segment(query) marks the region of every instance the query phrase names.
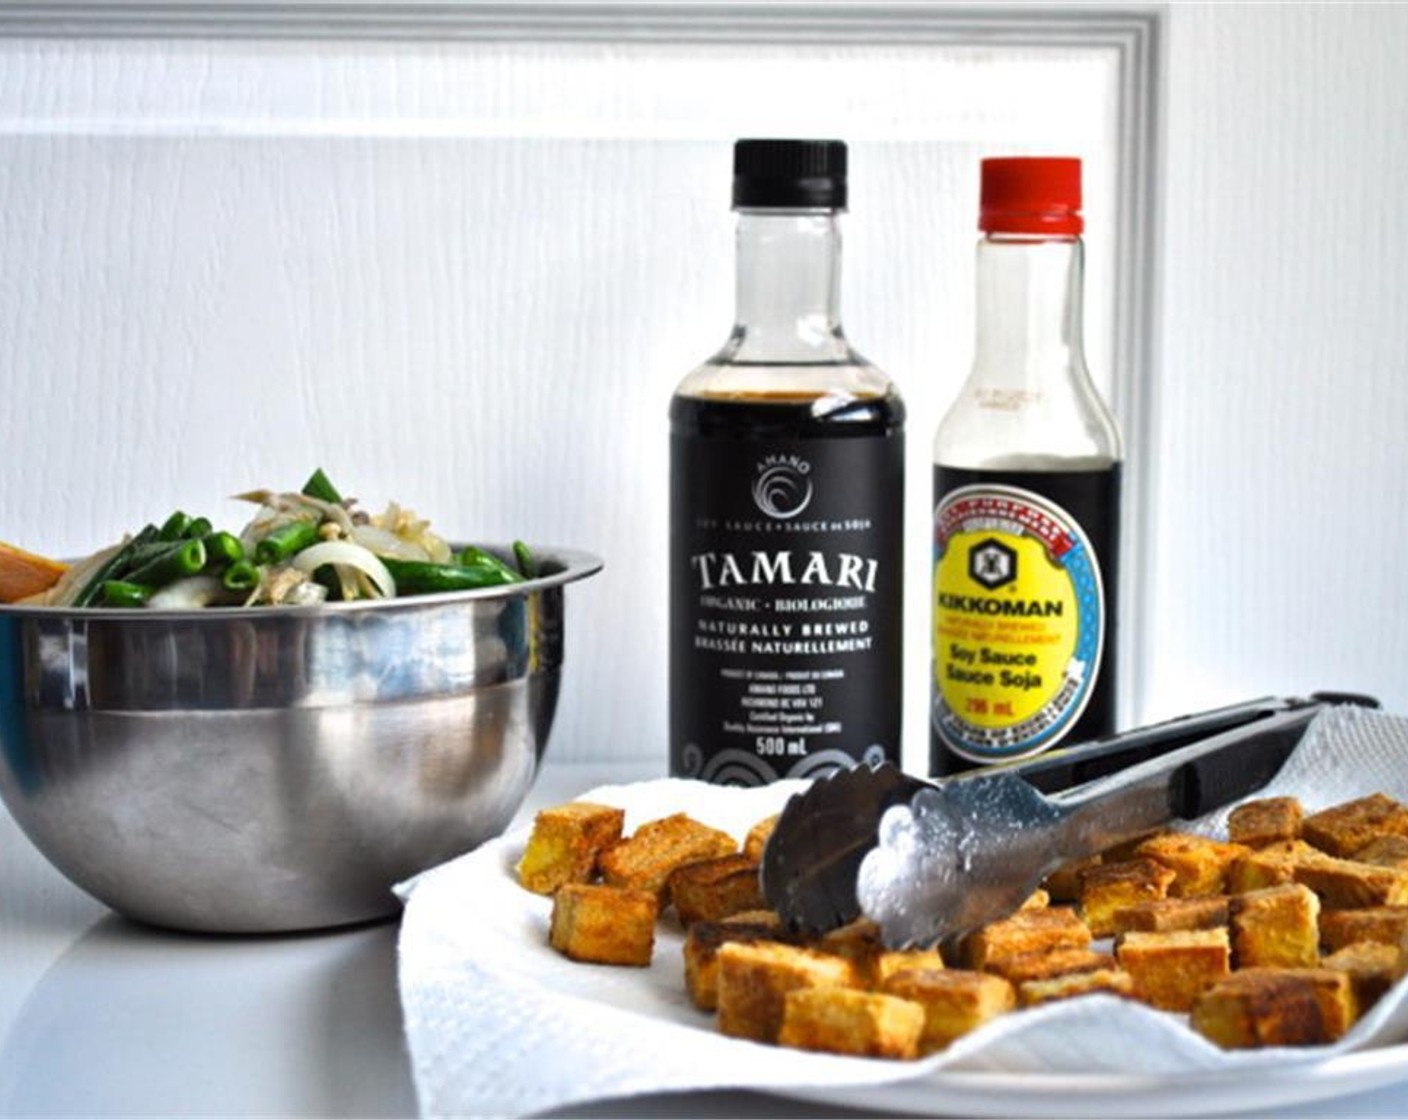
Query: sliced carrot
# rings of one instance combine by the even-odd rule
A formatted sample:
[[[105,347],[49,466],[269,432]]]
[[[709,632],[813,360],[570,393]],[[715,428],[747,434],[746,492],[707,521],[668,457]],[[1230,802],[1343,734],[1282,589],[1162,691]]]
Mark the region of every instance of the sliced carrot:
[[[67,569],[68,565],[24,551],[0,541],[0,602],[14,602],[49,589],[58,581]]]

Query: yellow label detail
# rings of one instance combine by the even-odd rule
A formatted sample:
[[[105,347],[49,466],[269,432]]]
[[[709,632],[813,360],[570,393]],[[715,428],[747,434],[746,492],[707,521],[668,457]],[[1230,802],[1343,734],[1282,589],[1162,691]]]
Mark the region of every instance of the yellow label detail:
[[[963,722],[979,728],[995,729],[1025,723],[1052,705],[1067,684],[1066,671],[1077,646],[1079,599],[1068,571],[1050,558],[1042,541],[1031,537],[986,531],[954,533],[934,570],[934,664],[937,687],[950,711]]]

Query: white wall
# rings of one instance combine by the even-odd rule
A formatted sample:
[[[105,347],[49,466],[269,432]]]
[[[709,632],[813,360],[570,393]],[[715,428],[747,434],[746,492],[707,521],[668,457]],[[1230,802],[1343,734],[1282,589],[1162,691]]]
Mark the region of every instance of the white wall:
[[[979,156],[1021,150],[1085,156],[1090,258],[1089,336],[1093,369],[1108,387],[1112,339],[1117,59],[1110,49],[917,45],[780,47],[761,45],[177,42],[0,43],[0,384],[10,405],[0,416],[9,465],[0,475],[0,537],[63,555],[90,549],[178,506],[228,521],[248,515],[223,496],[259,485],[297,486],[315,462],[365,500],[401,499],[456,536],[570,544],[605,556],[605,573],[568,592],[568,667],[554,756],[665,758],[666,406],[677,381],[725,341],[733,308],[732,138],[741,135],[840,135],[852,142],[851,213],[846,220],[844,316],[855,345],[897,379],[909,407],[907,737],[912,765],[925,765],[931,433],[967,369]]]
[[[1151,591],[1149,710],[1166,715],[1197,703],[1331,687],[1376,693],[1392,710],[1408,712],[1408,354],[1408,68],[1408,7],[1364,4],[1289,5],[1177,4],[1169,11],[1167,133],[1155,458],[1156,561]]]
[[[970,333],[973,162],[983,151],[1066,148],[1091,157],[1092,364],[1108,379],[1112,172],[1108,163],[1117,77],[1099,53],[890,48],[866,76],[849,48],[652,49],[646,78],[604,83],[591,61],[627,59],[622,45],[339,45],[310,68],[307,44],[126,43],[9,45],[0,61],[0,537],[55,553],[82,550],[176,504],[237,518],[222,496],[247,485],[296,481],[314,458],[367,498],[403,497],[461,534],[563,541],[604,553],[608,571],[569,595],[569,673],[555,753],[565,757],[663,757],[664,404],[676,379],[722,338],[730,308],[730,227],[725,205],[728,138],[751,131],[832,131],[858,139],[844,301],[853,338],[898,378],[911,404],[911,585],[922,600],[928,434],[961,375]],[[1408,535],[1408,319],[1400,293],[1408,260],[1408,82],[1402,62],[1408,9],[1393,6],[1174,4],[1166,10],[1166,117],[1154,396],[1150,617],[1136,640],[1146,655],[1147,717],[1268,692],[1358,688],[1408,711],[1408,597],[1397,578]],[[911,624],[909,761],[922,760],[925,618]],[[791,59],[807,80],[776,98],[776,68]],[[517,237],[511,219],[527,213],[537,232]]]

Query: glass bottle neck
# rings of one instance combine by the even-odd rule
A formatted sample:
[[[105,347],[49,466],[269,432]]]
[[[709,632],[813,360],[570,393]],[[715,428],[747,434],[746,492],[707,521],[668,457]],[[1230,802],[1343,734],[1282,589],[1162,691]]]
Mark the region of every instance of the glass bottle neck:
[[[732,341],[735,361],[784,362],[813,362],[845,359],[849,351],[841,329],[839,308],[841,240],[836,210],[739,210],[737,230],[736,318]]]
[[[1079,238],[1038,238],[990,234],[977,244],[977,330],[973,376],[988,385],[1012,388],[1035,388],[1047,380],[1085,369],[1082,335],[1083,246]]]

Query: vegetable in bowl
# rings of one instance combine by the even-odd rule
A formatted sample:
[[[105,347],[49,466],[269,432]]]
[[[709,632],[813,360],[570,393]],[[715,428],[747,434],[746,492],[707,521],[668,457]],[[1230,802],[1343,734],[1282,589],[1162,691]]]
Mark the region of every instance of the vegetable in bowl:
[[[260,508],[238,534],[216,529],[208,519],[176,511],[158,526],[153,522],[125,539],[68,567],[51,587],[18,601],[25,604],[66,607],[180,609],[212,607],[295,606],[334,601],[372,600],[482,588],[520,582],[537,576],[537,564],[527,544],[514,542],[512,563],[472,544],[457,552],[412,511],[391,501],[381,513],[367,513],[354,498],[345,498],[319,468],[298,492],[252,491],[235,496]]]

